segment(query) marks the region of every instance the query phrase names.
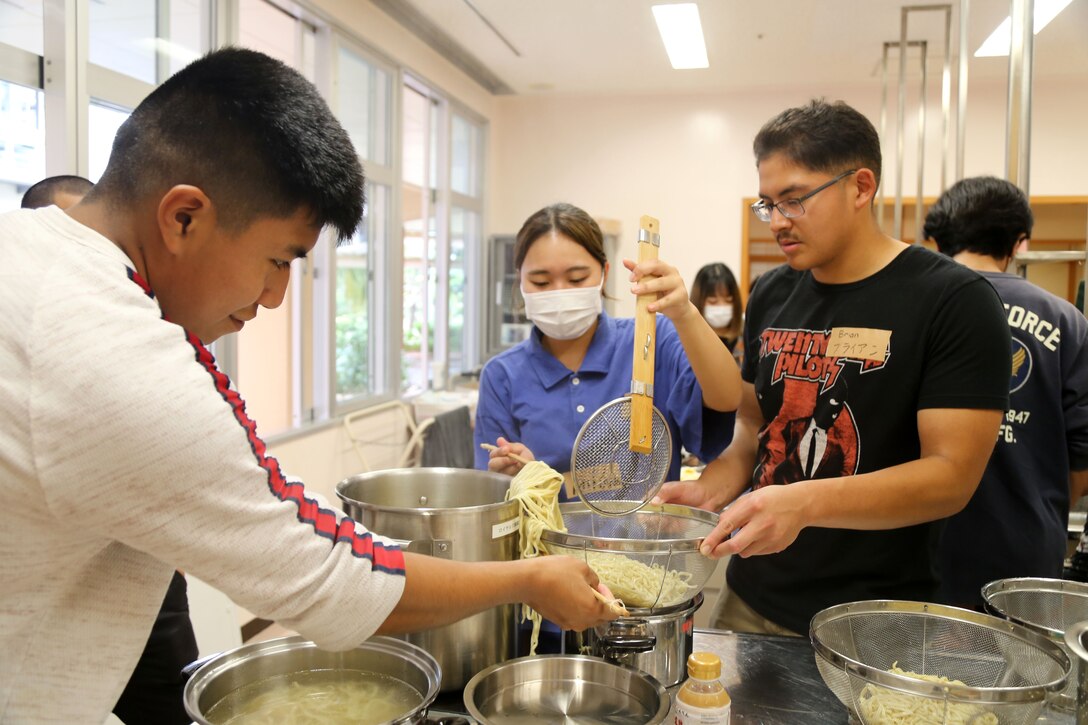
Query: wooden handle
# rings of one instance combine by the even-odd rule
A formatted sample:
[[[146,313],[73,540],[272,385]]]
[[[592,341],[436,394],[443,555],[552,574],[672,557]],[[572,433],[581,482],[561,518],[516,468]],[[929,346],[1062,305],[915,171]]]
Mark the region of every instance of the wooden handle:
[[[509,453],[508,456],[518,462],[524,465],[530,463],[530,460],[513,453]],[[496,451],[500,448],[491,444],[481,442],[480,447],[485,450],[490,451]]]
[[[629,450],[648,455],[652,449],[653,406],[652,391],[656,342],[656,313],[648,311],[648,305],[656,299],[656,293],[637,295],[636,303],[634,349],[632,376],[633,383],[641,385],[641,391],[632,390]],[[638,263],[658,259],[659,241],[659,220],[649,216],[641,216],[640,221],[640,230],[638,246]]]

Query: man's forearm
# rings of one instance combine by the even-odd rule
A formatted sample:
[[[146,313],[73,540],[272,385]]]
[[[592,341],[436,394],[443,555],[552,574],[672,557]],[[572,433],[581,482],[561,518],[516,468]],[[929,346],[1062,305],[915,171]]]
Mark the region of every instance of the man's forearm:
[[[720,457],[707,464],[700,477],[700,483],[713,491],[709,504],[714,511],[719,511],[734,500],[750,487],[755,458],[754,448],[744,442],[735,439]]]
[[[517,601],[517,588],[519,580],[511,567],[496,562],[467,566],[462,562],[452,561],[405,553],[406,582],[404,592],[396,607],[379,629],[379,633],[404,633],[446,625],[492,607]],[[443,602],[442,608],[434,606],[435,602]]]

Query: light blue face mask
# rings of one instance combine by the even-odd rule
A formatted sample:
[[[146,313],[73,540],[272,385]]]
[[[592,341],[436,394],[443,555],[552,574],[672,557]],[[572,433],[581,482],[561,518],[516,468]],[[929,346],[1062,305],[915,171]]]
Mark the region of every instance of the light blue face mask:
[[[603,309],[602,292],[604,281],[602,276],[601,285],[535,292],[522,291],[525,302],[525,311],[527,318],[537,326],[545,336],[559,340],[569,340],[578,338],[588,331]]]

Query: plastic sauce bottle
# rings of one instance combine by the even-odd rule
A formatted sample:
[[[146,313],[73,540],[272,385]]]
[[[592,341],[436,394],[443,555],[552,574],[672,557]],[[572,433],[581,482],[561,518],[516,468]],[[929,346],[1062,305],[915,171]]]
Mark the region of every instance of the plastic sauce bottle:
[[[688,679],[679,690],[676,697],[674,725],[728,725],[730,718],[731,700],[728,693],[720,681],[721,671],[721,660],[716,654],[705,652],[694,652],[689,657],[687,663]]]

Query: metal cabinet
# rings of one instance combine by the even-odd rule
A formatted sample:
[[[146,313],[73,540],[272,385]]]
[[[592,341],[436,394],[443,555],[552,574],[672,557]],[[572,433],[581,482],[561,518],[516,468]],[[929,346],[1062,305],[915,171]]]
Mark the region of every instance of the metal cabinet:
[[[492,235],[488,241],[488,261],[485,309],[486,333],[483,337],[485,343],[484,358],[489,358],[507,348],[527,338],[532,326],[524,316],[517,292],[517,277],[514,261],[514,248],[516,239],[514,235]]]

